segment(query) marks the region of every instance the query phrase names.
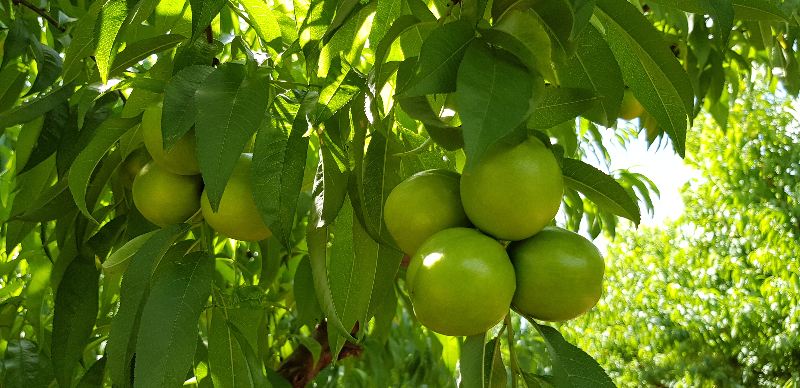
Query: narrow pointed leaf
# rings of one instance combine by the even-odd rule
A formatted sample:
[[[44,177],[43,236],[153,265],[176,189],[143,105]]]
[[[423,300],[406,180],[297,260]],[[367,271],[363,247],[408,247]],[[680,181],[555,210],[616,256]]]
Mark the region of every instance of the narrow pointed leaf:
[[[167,35],[163,35],[134,42],[127,45],[125,49],[115,56],[113,63],[109,70],[108,76],[111,77],[122,74],[125,70],[153,54],[162,52],[173,47],[187,39],[186,37],[178,34],[171,34]]]
[[[190,41],[196,41],[204,32],[224,6],[226,2],[225,0],[189,0],[191,6],[192,16],[192,35]]]
[[[269,7],[267,3],[262,0],[241,0],[239,1],[243,6],[253,24],[252,26],[260,38],[266,43],[270,42],[281,37],[281,30],[274,13]]]
[[[553,382],[556,387],[575,388],[616,388],[616,386],[598,363],[582,350],[567,342],[557,330],[549,326],[532,323],[544,339],[553,365]]]
[[[45,354],[37,348],[37,344],[27,339],[13,339],[8,342],[4,357],[2,361],[4,372],[4,385],[15,388],[32,387],[48,387],[54,379],[53,369],[50,361]]]
[[[489,388],[485,383],[485,369],[484,369],[486,353],[486,332],[473,335],[467,337],[462,346],[461,351],[460,369],[461,375],[461,388]]]
[[[87,13],[79,19],[75,27],[72,31],[72,38],[70,43],[65,52],[63,72],[63,76],[65,83],[74,80],[79,74],[84,65],[80,62],[85,58],[94,54],[97,40],[95,38],[95,27],[96,23],[104,4],[104,1],[95,1],[90,7]]]
[[[307,92],[293,122],[291,131],[287,136],[279,126],[273,124],[272,120],[264,120],[256,139],[252,169],[252,183],[256,203],[263,220],[286,248],[290,247],[291,232],[297,207],[298,194],[302,185],[306,161],[309,138],[305,136],[310,127],[310,117],[317,104],[318,96],[317,92]]]
[[[469,23],[462,21],[455,21],[433,30],[423,42],[418,62],[419,70],[399,94],[408,97],[422,95],[454,92],[456,88],[456,78],[459,65],[475,33]]]
[[[63,60],[55,50],[49,46],[41,43],[34,39],[32,43],[37,63],[37,77],[27,94],[30,95],[44,90],[52,85],[60,77],[63,67]]]
[[[229,63],[218,68],[206,78],[197,90],[194,97],[198,112],[195,125],[200,166],[207,195],[212,210],[216,211],[229,178],[246,144],[256,132],[263,119],[269,100],[268,93],[269,87],[267,79],[245,79],[246,69],[244,65]]]
[[[213,255],[206,252],[191,252],[168,268],[155,283],[142,313],[136,349],[135,388],[158,388],[181,387],[186,378],[186,371],[191,367],[197,344],[197,327],[200,314],[203,310],[211,293],[211,281],[215,260]]]
[[[186,230],[187,225],[172,225],[158,231],[144,243],[131,259],[122,281],[120,293],[120,307],[112,322],[108,339],[107,350],[109,374],[115,386],[128,387],[130,380],[130,364],[135,352],[142,310],[150,292],[150,280],[160,260],[178,236]]]
[[[631,4],[623,0],[598,0],[596,13],[605,27],[607,40],[620,66],[624,78],[636,98],[670,136],[674,148],[682,158],[685,154],[685,146],[688,112],[693,112],[694,93],[688,76],[655,27]]]
[[[29,122],[43,115],[71,97],[74,92],[74,86],[70,83],[53,90],[47,94],[0,113],[0,127],[8,127]]]
[[[529,101],[533,93],[534,79],[523,65],[517,62],[507,53],[492,49],[484,42],[476,39],[469,47],[459,68],[457,97],[465,143],[465,149],[467,160],[464,170],[469,171],[477,165],[488,146],[510,133],[524,118],[530,107]]]
[[[194,124],[198,112],[194,97],[198,88],[215,69],[211,66],[195,65],[182,69],[169,80],[164,89],[164,97],[161,126],[164,149],[169,149],[177,143],[180,139]]]
[[[585,112],[584,116],[604,126],[609,127],[613,126],[616,121],[623,95],[624,84],[621,71],[612,51],[601,35],[593,25],[588,25],[583,31],[575,43],[576,51],[574,56],[567,61],[565,65],[555,65],[564,87],[581,88],[593,90],[603,96],[600,105]]]
[[[787,21],[787,15],[779,8],[771,2],[764,0],[731,0],[735,14],[735,18],[739,20],[777,21],[783,22]]]
[[[98,286],[99,272],[90,258],[79,256],[72,261],[67,268],[58,286],[55,302],[55,309],[53,319],[53,331],[51,353],[55,374],[60,386],[71,386],[75,368],[82,357],[84,347],[89,342],[98,312]]]
[[[234,337],[243,351],[250,379],[253,384],[253,388],[272,388],[272,384],[267,379],[263,372],[260,358],[256,354],[244,335],[234,324],[235,323],[229,321],[227,324],[229,325]]]
[[[587,89],[571,88],[561,88],[549,87],[546,91],[543,99],[531,115],[528,124],[528,128],[541,130],[550,128],[567,121],[573,119],[594,106],[600,103],[601,98],[596,92]]]
[[[110,0],[104,4],[100,16],[100,20],[96,34],[97,46],[95,50],[95,58],[97,62],[98,70],[103,83],[107,81],[110,68],[116,53],[115,42],[122,26],[128,15],[127,0]]]
[[[105,371],[105,367],[108,359],[104,356],[98,360],[91,366],[81,378],[81,379],[75,388],[104,388]]]
[[[574,54],[574,48],[571,42],[570,38],[573,26],[573,10],[571,4],[568,0],[535,0],[531,8],[530,12],[537,16],[551,40],[551,47],[554,62],[558,62],[563,63]]]
[[[566,186],[575,189],[583,194],[602,209],[630,220],[638,225],[641,219],[640,210],[637,203],[615,179],[592,166],[578,160],[563,158],[562,173]]]
[[[77,157],[70,168],[69,183],[75,202],[84,215],[88,218],[94,220],[91,214],[91,209],[87,209],[86,194],[92,174],[95,168],[105,154],[117,140],[129,130],[141,121],[141,117],[138,116],[134,118],[120,119],[114,118],[106,120],[98,129],[98,132],[88,145]]]

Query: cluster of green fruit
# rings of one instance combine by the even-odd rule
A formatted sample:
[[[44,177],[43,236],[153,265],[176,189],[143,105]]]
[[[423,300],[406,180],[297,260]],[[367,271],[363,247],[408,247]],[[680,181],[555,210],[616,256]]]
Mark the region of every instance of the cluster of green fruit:
[[[561,205],[564,184],[560,168],[552,152],[538,138],[530,137],[520,144],[512,145],[499,142],[490,147],[474,170],[463,175],[446,170],[428,170],[415,175],[400,184],[390,193],[385,206],[385,224],[400,248],[411,257],[406,275],[406,284],[415,314],[422,324],[441,335],[466,336],[486,331],[504,318],[510,308],[534,318],[547,321],[564,321],[580,316],[592,308],[600,299],[605,265],[600,252],[589,240],[568,230],[550,226]],[[502,242],[510,241],[507,247]]]
[[[119,171],[122,184],[131,190],[135,206],[146,219],[161,227],[189,221],[199,213],[211,227],[224,236],[243,241],[261,241],[272,234],[261,218],[255,204],[250,177],[252,154],[242,153],[226,186],[217,212],[212,211],[200,172],[194,129],[189,130],[170,150],[164,150],[161,125],[162,103],[147,108],[144,113],[141,129],[145,147],[132,152],[124,161]]]

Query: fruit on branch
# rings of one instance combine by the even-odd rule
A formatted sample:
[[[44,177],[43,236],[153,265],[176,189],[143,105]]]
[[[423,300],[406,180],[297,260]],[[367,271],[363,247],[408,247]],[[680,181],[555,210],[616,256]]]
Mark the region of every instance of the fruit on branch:
[[[436,233],[424,243],[412,258],[407,271],[406,284],[415,313],[420,322],[429,329],[444,335],[457,336],[466,336],[483,332],[500,322],[508,312],[515,288],[514,269],[504,248],[498,241],[474,229],[466,228],[451,228]]]
[[[537,319],[554,322],[570,320],[583,314],[595,306],[601,296],[605,263],[598,249],[587,239],[571,231],[555,227],[546,227],[544,230],[525,240],[511,243],[507,249],[515,270],[517,287],[512,302],[516,310]]]
[[[203,216],[209,225],[218,232],[226,237],[242,241],[259,241],[270,237],[272,233],[265,224],[256,206],[252,189],[251,176],[252,154],[248,153],[243,153],[237,162],[224,190],[217,212],[213,212],[205,190],[202,194],[201,205]]]
[[[176,144],[168,150],[164,150],[161,124],[162,110],[162,102],[149,106],[145,111],[142,120],[142,131],[143,139],[148,151],[154,160],[167,170],[175,174],[184,175],[195,175],[200,174],[199,161],[196,146],[196,136],[193,128],[180,138]]]
[[[161,227],[186,221],[200,209],[200,196],[203,189],[203,182],[199,174],[191,176],[174,174],[161,167],[158,163],[151,161],[140,170],[133,183],[132,192],[135,205],[143,216],[155,224]]]
[[[461,201],[459,183],[461,177],[458,173],[446,170],[435,169],[421,172],[414,175],[395,187],[387,198],[384,212],[385,222],[388,230],[402,251],[410,255],[414,254],[425,241],[435,233],[448,228],[472,226],[464,211]]]
[[[624,93],[619,113],[619,117],[627,121],[629,121],[641,116],[645,111],[644,107],[638,101],[635,97],[630,89],[626,87]]]
[[[511,145],[500,140],[489,148],[473,171],[462,175],[460,188],[462,202],[466,213],[472,223],[484,232],[500,240],[522,240],[535,234],[551,222],[559,210],[563,194],[563,180],[560,168],[552,152],[536,137],[529,137],[519,145]]]
[[[122,186],[128,189],[132,189],[133,183],[136,176],[145,165],[152,160],[146,148],[142,146],[132,151],[124,160],[121,164],[118,170],[119,179]]]

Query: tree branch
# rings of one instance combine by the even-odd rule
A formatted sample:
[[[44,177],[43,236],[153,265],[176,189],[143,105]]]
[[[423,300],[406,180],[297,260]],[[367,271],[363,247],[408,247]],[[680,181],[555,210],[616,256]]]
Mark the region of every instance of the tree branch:
[[[52,25],[60,31],[65,33],[66,29],[60,26],[57,21],[50,16],[42,9],[37,7],[29,2],[25,0],[12,0],[14,5],[22,5],[32,10],[38,14],[46,20]]]
[[[282,363],[277,372],[291,383],[294,388],[302,388],[307,386],[321,370],[325,368],[332,363],[333,358],[328,339],[327,322],[323,321],[316,326],[310,337],[319,342],[323,348],[316,366],[314,364],[313,354],[303,345],[298,348]],[[346,341],[338,356],[339,360],[350,356],[361,357],[363,350],[359,345]],[[358,330],[358,325],[357,323],[352,332],[354,335]]]

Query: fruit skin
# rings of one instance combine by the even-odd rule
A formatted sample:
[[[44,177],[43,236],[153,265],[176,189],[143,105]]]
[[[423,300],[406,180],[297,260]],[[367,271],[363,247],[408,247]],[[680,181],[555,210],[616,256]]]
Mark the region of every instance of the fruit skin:
[[[196,137],[194,128],[190,129],[168,152],[163,149],[163,143],[161,123],[162,111],[162,102],[152,105],[145,110],[142,120],[142,134],[145,145],[152,158],[164,168],[175,174],[184,175],[195,175],[200,174],[199,161],[196,146]]]
[[[630,89],[626,88],[624,92],[619,114],[619,117],[627,121],[629,121],[641,116],[645,111],[644,107],[638,101],[635,97]]]
[[[132,189],[133,199],[137,208],[146,219],[161,227],[186,221],[200,209],[200,196],[203,189],[203,181],[199,175],[192,176],[173,174],[153,161],[144,166],[137,175],[133,183]]]
[[[139,147],[130,153],[124,160],[120,166],[118,172],[121,185],[129,190],[132,189],[134,180],[139,171],[152,159],[145,147]]]
[[[226,237],[242,241],[259,241],[270,237],[272,233],[264,223],[256,206],[251,183],[251,174],[252,154],[243,153],[240,157],[226,186],[218,208],[218,212],[213,213],[205,189],[202,194],[201,203],[202,213],[208,224],[218,232]]]
[[[514,269],[503,246],[497,241],[474,229],[466,228],[452,228],[438,232],[425,242],[411,259],[406,276],[406,284],[417,318],[427,328],[443,335],[466,336],[483,332],[500,322],[508,312],[515,288],[515,278]]]
[[[402,251],[412,256],[426,240],[438,231],[455,227],[472,227],[461,203],[460,190],[460,174],[446,170],[433,169],[421,172],[414,175],[395,187],[389,195],[386,201],[384,213],[385,222],[388,230]]]
[[[563,180],[560,168],[553,154],[541,141],[534,137],[529,137],[519,145],[512,145],[499,141],[491,145],[473,171],[462,175],[460,188],[462,203],[468,217],[472,223],[485,233],[502,240],[520,240],[530,237],[548,225],[560,209],[563,193]]]
[[[605,266],[603,258],[593,243],[576,233],[558,227],[547,227],[529,239],[512,243],[508,246],[508,253],[515,268],[517,287],[512,303],[514,308],[537,319],[554,322],[566,321],[582,315],[596,305],[602,294],[602,283]]]

